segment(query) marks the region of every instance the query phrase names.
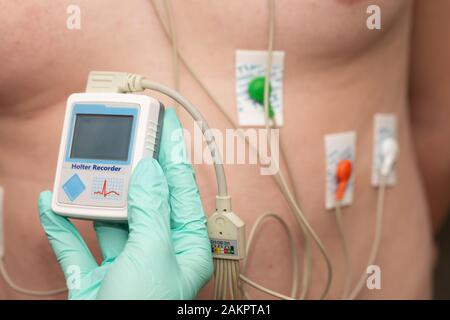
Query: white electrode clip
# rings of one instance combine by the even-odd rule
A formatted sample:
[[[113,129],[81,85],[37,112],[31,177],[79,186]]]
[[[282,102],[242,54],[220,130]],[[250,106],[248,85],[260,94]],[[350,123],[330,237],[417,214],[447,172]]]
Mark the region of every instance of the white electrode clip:
[[[231,211],[231,204],[230,197],[224,197],[216,196],[216,212],[208,218],[208,232],[211,244],[211,251],[214,258],[239,260],[245,258],[245,224],[236,214]]]
[[[388,176],[393,168],[394,168],[399,152],[398,142],[393,138],[386,138],[382,143],[382,150],[381,150],[383,158],[380,170],[380,174],[383,176]]]

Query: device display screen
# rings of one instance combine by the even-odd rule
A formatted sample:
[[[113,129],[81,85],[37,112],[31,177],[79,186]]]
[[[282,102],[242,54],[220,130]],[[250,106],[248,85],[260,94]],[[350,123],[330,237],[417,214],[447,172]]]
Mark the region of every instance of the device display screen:
[[[113,160],[126,161],[128,158],[133,121],[133,116],[127,115],[108,115],[86,114],[77,114],[75,122],[70,158],[84,159]]]

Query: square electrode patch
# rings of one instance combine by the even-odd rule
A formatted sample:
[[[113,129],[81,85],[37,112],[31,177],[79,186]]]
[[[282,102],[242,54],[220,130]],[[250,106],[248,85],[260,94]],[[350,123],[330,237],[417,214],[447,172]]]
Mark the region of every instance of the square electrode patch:
[[[267,51],[258,51],[236,50],[236,91],[237,103],[238,121],[240,126],[264,126],[264,109],[262,103],[257,102],[249,96],[249,85],[255,77],[265,77],[267,62]],[[273,112],[275,121],[277,126],[281,126],[284,124],[283,113],[283,82],[284,60],[284,52],[280,51],[274,51],[272,57],[272,66],[270,76],[270,84],[271,88],[270,99],[270,105]]]
[[[353,167],[355,163],[356,147],[356,132],[352,131],[348,132],[345,132],[333,134],[328,134],[324,136],[326,159],[326,183],[325,206],[327,210],[335,208],[336,202],[336,193],[338,186],[338,182],[336,176],[337,168],[341,160],[349,160]],[[350,205],[353,203],[354,183],[355,175],[352,173],[345,189],[344,196],[342,200],[342,205]]]

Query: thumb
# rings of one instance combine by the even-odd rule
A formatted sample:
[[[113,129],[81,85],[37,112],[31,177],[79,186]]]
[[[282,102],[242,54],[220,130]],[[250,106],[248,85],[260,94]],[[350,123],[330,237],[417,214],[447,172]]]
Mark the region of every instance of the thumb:
[[[58,261],[66,278],[73,273],[74,268],[78,268],[81,273],[89,272],[98,266],[90,251],[75,227],[67,218],[57,215],[51,210],[51,201],[52,195],[50,191],[44,191],[39,195],[38,206],[41,223],[46,234],[49,240]]]
[[[152,158],[146,158],[141,160],[135,169],[130,181],[128,195],[128,207],[129,237],[124,249],[116,259],[105,277],[97,298],[102,299],[161,299],[179,296],[179,270],[171,240],[170,221],[170,210],[168,200],[168,188],[165,176],[157,161]]]

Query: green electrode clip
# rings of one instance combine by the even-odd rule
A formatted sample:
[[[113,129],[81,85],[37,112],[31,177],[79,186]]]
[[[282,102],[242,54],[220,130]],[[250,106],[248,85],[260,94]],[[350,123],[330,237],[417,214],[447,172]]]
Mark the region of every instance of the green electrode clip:
[[[256,77],[252,79],[249,83],[248,88],[248,93],[251,99],[256,102],[262,105],[264,105],[264,88],[265,78],[266,77],[262,76],[260,77]],[[268,109],[268,115],[271,120],[273,118],[275,114],[271,105],[270,101],[269,100]],[[269,97],[270,97],[272,90],[270,83],[269,84]]]

